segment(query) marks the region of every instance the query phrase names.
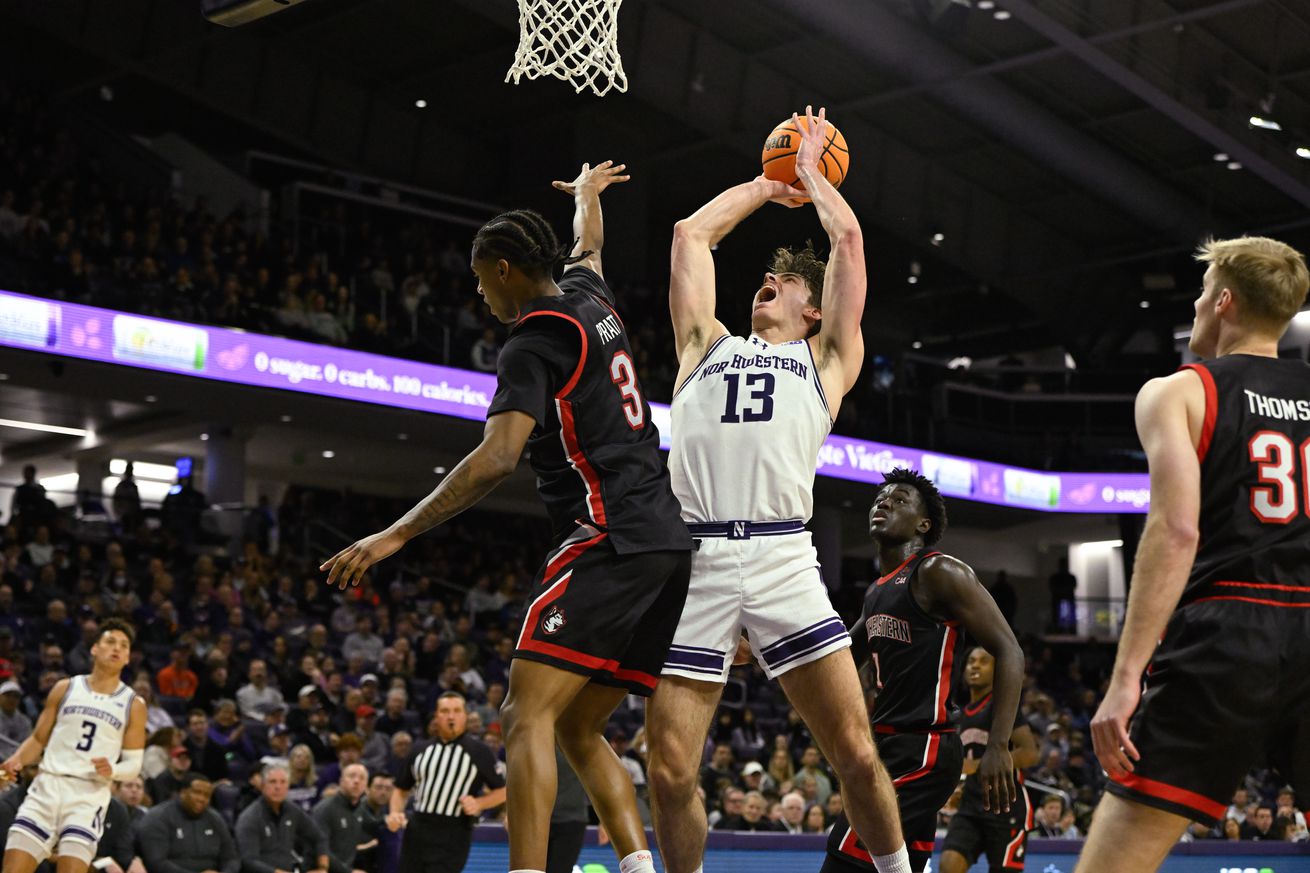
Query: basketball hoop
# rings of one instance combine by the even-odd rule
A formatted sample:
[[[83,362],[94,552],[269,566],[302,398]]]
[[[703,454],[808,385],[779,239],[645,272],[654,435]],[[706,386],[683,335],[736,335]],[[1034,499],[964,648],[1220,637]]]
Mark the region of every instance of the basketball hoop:
[[[504,80],[518,84],[524,74],[531,80],[548,74],[573,84],[578,93],[589,87],[596,96],[602,96],[613,88],[625,93],[628,85],[617,46],[617,16],[622,0],[518,0],[521,33],[514,62]]]

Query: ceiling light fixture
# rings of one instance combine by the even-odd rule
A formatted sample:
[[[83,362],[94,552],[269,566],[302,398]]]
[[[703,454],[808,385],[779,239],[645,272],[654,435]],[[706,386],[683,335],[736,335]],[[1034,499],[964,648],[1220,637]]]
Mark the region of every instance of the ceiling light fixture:
[[[992,10],[995,6],[994,0],[978,0],[977,7],[980,10],[987,11]]]
[[[998,21],[1005,21],[1011,19],[1011,12],[1002,9],[998,9],[993,14],[993,18]]]
[[[420,98],[415,101],[415,107],[419,109],[425,109],[427,106],[427,101]]]
[[[158,399],[156,395],[151,394],[144,397],[145,402],[150,403],[155,403]]]
[[[1310,159],[1310,148],[1302,146],[1295,149],[1296,156],[1303,159]]]
[[[1281,131],[1282,127],[1276,120],[1257,115],[1253,115],[1249,119],[1250,126],[1273,131]]]
[[[1226,165],[1227,169],[1235,171],[1242,169],[1243,165],[1240,161],[1232,160],[1234,161],[1229,161]]]
[[[292,415],[287,414],[283,414],[280,418],[282,423],[290,423],[293,419]]]
[[[433,472],[438,475],[443,475],[447,472],[447,468],[443,466],[435,466]]]
[[[36,422],[6,419],[0,418],[0,427],[6,427],[43,432],[62,435],[85,437],[92,432],[87,429],[75,428],[52,425]]]
[[[1149,309],[1151,305],[1150,301],[1146,299],[1142,299],[1139,303],[1139,307],[1142,309]]]
[[[335,452],[331,450],[325,450],[321,453],[323,458],[327,459],[331,459],[335,457]]]
[[[200,436],[200,440],[203,441],[208,441],[209,439],[209,434],[207,433],[202,433]]]
[[[931,243],[935,246],[940,246],[944,241],[945,237],[943,233],[937,232],[932,235],[931,239]]]
[[[1229,155],[1225,152],[1216,152],[1213,156],[1214,161],[1219,162],[1227,162],[1229,159]]]
[[[406,433],[399,433],[397,436],[398,440],[402,441],[406,441],[409,439],[409,435]]]
[[[912,343],[912,348],[917,350],[923,348],[923,343],[919,340],[914,340]]]

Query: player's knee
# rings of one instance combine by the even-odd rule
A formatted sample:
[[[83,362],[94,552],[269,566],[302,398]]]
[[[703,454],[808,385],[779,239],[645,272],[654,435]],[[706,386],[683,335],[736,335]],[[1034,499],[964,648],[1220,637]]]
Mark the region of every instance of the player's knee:
[[[832,764],[842,784],[866,784],[877,781],[886,771],[881,766],[874,746],[871,741],[853,736],[844,739],[833,758]]]
[[[650,751],[647,776],[651,792],[663,803],[674,803],[686,800],[694,795],[698,782],[697,758],[692,754],[679,754],[677,750],[666,744],[658,752],[654,746]]]

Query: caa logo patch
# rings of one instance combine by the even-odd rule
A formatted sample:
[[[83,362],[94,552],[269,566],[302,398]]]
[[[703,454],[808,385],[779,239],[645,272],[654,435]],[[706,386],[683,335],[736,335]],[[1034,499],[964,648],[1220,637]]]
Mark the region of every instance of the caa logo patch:
[[[547,611],[542,620],[541,624],[543,631],[547,634],[553,634],[557,632],[564,626],[566,622],[563,610],[558,607],[553,606]]]

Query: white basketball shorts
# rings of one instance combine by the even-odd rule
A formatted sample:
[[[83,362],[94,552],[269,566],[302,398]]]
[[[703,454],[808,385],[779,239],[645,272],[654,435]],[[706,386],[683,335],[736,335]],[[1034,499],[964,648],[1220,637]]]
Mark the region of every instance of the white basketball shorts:
[[[831,604],[810,535],[799,521],[761,523],[733,522],[688,525],[699,546],[693,553],[690,589],[675,636],[661,674],[725,683],[744,628],[756,658],[770,679],[850,645],[849,634]]]
[[[91,862],[104,829],[104,819],[109,804],[110,790],[106,782],[40,772],[32,782],[9,831],[7,846],[25,851],[40,861],[52,856],[73,856]]]

